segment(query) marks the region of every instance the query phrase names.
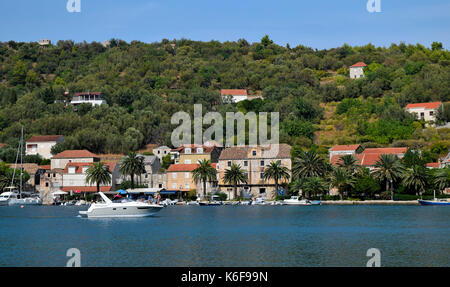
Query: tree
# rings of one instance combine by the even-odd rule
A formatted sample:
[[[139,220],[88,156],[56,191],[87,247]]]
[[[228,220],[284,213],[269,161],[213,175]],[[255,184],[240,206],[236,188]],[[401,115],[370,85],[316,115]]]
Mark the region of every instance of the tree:
[[[343,200],[343,194],[355,185],[355,179],[353,175],[349,174],[343,169],[339,167],[334,167],[332,173],[331,171],[330,178],[329,177],[331,187],[337,188],[339,193],[340,199]]]
[[[217,170],[211,165],[211,161],[206,159],[201,160],[203,161],[199,161],[199,166],[193,170],[193,179],[195,182],[202,181],[203,185],[203,198],[207,197],[206,196],[206,186],[207,182],[211,182],[216,180]]]
[[[450,186],[450,167],[445,167],[447,168],[439,169],[435,169],[433,173],[434,179],[434,184],[439,188],[437,189],[441,192]]]
[[[422,166],[416,165],[415,165],[410,168],[406,169],[404,173],[403,184],[407,187],[414,190],[416,193],[416,195],[421,194],[425,191],[425,187],[427,183],[428,179],[428,174],[426,168]]]
[[[281,161],[274,161],[265,167],[265,169],[263,174],[263,178],[266,182],[272,179],[275,181],[275,195],[277,195],[279,190],[279,181],[282,180],[289,180],[290,177],[289,170],[287,167],[281,165]]]
[[[322,177],[310,177],[305,179],[304,180],[301,185],[301,188],[303,192],[303,195],[308,199],[311,195],[324,194],[328,192],[328,186]]]
[[[100,162],[96,162],[86,170],[86,182],[89,184],[96,184],[97,189],[97,193],[100,192],[100,185],[103,184],[110,184],[112,180],[111,177],[111,172],[109,169],[109,167]]]
[[[357,159],[352,155],[345,155],[341,156],[339,161],[337,162],[337,166],[338,166],[344,169],[347,173],[352,174],[354,174],[358,172],[361,172],[361,169],[363,169],[363,167],[357,164]]]
[[[382,154],[379,159],[375,162],[374,169],[372,172],[373,177],[381,181],[386,181],[386,191],[390,190],[389,189],[389,185],[390,183],[391,198],[393,201],[393,182],[400,178],[404,173],[404,168],[396,156],[391,154]]]
[[[298,179],[304,177],[323,176],[326,171],[326,166],[324,160],[315,152],[311,150],[306,152],[302,152],[297,158],[294,158],[293,163],[292,171],[294,179]]]
[[[224,183],[228,184],[233,185],[234,189],[234,199],[238,198],[237,197],[237,188],[238,184],[245,183],[247,183],[247,179],[246,172],[239,164],[232,164],[230,168],[225,170],[224,181]]]
[[[122,174],[126,176],[130,176],[131,178],[131,189],[134,189],[134,176],[136,175],[138,176],[145,172],[145,170],[144,157],[136,154],[135,152],[129,152],[129,154],[123,158],[120,164],[119,169]]]

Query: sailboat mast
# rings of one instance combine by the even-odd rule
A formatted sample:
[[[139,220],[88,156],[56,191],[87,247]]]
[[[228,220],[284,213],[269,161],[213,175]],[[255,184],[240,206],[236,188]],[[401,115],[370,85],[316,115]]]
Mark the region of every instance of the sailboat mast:
[[[20,169],[20,183],[19,196],[21,199],[22,189],[22,185],[23,167],[23,125],[21,131],[20,145],[19,143],[20,149],[20,164],[21,162]]]

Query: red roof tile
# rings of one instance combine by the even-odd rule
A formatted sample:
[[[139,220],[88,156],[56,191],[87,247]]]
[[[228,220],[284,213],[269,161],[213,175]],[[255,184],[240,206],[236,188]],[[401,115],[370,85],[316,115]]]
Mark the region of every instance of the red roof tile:
[[[426,103],[420,103],[408,104],[406,107],[406,109],[415,108],[434,109],[437,109],[441,104],[441,102],[430,102]]]
[[[64,186],[66,187],[62,187],[61,190],[67,192],[73,191],[74,192],[78,191],[81,192],[97,192],[97,187],[95,186]],[[104,192],[106,191],[110,191],[112,187],[113,186],[100,186],[100,191]]]
[[[438,168],[440,167],[440,163],[438,162],[435,162],[431,163],[427,163],[426,166],[432,168]]]
[[[0,143],[0,149],[4,147],[5,146],[7,145],[3,143]]]
[[[247,90],[243,89],[223,89],[221,90],[221,94],[222,96],[229,95],[233,95],[231,96],[238,95],[247,95]]]
[[[61,135],[44,135],[40,136],[32,136],[29,140],[28,138],[27,142],[42,142],[57,141],[62,137],[64,137]]]
[[[358,144],[356,145],[338,145],[334,146],[329,150],[332,151],[355,151],[361,146]]]
[[[53,156],[53,159],[62,158],[99,158],[99,156],[90,152],[87,150],[66,150]]]
[[[408,148],[406,147],[397,147],[395,148],[367,148],[361,153],[366,154],[371,153],[388,154],[405,154]]]
[[[355,64],[349,67],[366,67],[367,65],[363,62],[359,62]]]
[[[51,165],[40,165],[39,168],[42,169],[47,170],[51,170]]]

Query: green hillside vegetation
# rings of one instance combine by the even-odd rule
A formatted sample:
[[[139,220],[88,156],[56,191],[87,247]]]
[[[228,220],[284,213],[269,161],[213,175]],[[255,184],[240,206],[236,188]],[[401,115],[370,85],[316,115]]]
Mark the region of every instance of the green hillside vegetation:
[[[42,47],[35,43],[0,42],[0,142],[10,145],[0,151],[0,159],[9,161],[20,136],[20,125],[24,126],[26,138],[32,135],[55,134],[65,135],[65,143],[55,146],[55,152],[67,149],[87,149],[96,153],[128,153],[149,144],[170,144],[170,134],[174,127],[170,125],[170,117],[177,111],[193,112],[193,103],[203,104],[203,113],[214,109],[225,115],[225,111],[279,111],[281,120],[281,141],[325,155],[328,147],[334,144],[362,143],[367,146],[387,145],[417,147],[423,148],[430,161],[447,152],[450,142],[448,129],[425,128],[425,123],[417,121],[402,108],[410,102],[447,101],[450,94],[450,53],[435,41],[430,49],[421,45],[393,44],[389,47],[376,47],[371,44],[359,47],[344,46],[327,50],[316,50],[301,45],[294,48],[277,45],[266,36],[258,43],[251,44],[242,39],[235,42],[201,42],[182,39],[148,44],[136,41],[129,43],[113,39],[107,48],[98,43],[75,43],[71,41],[60,41],[55,45]],[[77,111],[71,106],[65,107],[62,102],[66,89],[72,95],[76,92],[99,91],[104,93],[109,106],[92,107],[83,104]],[[244,101],[236,105],[222,104],[220,89],[249,89],[250,94],[262,94],[265,100]],[[366,62],[365,78],[354,80],[348,79],[348,66],[360,61]],[[450,106],[439,113],[439,122],[446,122],[450,116]]]

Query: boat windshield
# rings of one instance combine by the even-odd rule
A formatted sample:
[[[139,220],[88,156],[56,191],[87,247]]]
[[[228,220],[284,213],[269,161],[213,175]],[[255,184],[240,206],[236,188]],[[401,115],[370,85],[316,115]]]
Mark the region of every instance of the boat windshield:
[[[134,201],[128,198],[122,197],[124,198],[117,198],[112,201],[115,203],[123,203],[132,202]]]

